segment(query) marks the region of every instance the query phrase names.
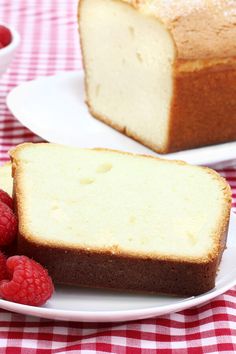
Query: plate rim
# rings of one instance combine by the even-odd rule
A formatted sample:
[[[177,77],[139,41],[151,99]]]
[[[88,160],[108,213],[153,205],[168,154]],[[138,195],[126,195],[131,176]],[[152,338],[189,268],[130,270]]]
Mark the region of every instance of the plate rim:
[[[222,287],[210,291],[201,295],[194,297],[190,297],[173,304],[138,309],[105,311],[90,311],[54,309],[45,307],[37,307],[15,303],[0,299],[0,308],[22,314],[54,320],[89,322],[118,322],[138,320],[146,319],[152,317],[156,317],[172,313],[177,312],[203,304],[221,295],[231,288],[236,284],[236,279],[232,280]]]

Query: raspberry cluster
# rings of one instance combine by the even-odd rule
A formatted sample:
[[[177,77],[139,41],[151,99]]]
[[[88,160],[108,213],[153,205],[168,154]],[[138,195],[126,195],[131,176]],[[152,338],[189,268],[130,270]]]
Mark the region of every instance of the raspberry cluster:
[[[1,250],[0,252],[0,297],[6,300],[33,306],[38,306],[42,305],[52,296],[54,289],[53,283],[46,269],[45,269],[37,262],[25,256],[14,256],[7,258]],[[0,247],[10,246],[16,238],[18,226],[17,218],[13,210],[13,200],[7,193],[0,189]]]

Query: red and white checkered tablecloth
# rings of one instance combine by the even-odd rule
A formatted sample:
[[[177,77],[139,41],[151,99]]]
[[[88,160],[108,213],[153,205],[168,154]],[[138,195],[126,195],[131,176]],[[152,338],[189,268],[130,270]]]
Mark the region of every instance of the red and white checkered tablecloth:
[[[5,353],[11,354],[18,353],[36,354],[77,352],[90,353],[178,353],[231,353],[236,352],[236,287],[226,293],[203,305],[177,313],[146,320],[124,323],[97,323],[63,322],[30,317],[0,310],[0,354]],[[78,40],[76,16],[77,8],[77,0],[0,0],[0,21],[7,23],[18,29],[22,37],[21,46],[9,70],[0,80],[0,163],[8,160],[7,152],[10,147],[25,141],[38,141],[42,140],[20,124],[11,114],[7,108],[5,102],[7,94],[13,87],[25,81],[44,75],[50,75],[61,71],[82,69]],[[236,168],[220,171],[228,180],[233,190],[234,208],[236,200]]]

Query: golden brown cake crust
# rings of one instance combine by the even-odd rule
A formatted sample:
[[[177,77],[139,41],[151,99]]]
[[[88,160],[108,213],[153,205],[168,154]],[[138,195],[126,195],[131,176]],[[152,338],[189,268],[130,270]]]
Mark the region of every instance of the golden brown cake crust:
[[[174,89],[171,108],[169,128],[169,143],[166,152],[171,152],[213,144],[221,143],[236,140],[236,65],[223,65],[219,64],[208,68],[195,71],[180,72],[175,69],[174,85]]]
[[[130,4],[139,10],[156,17],[166,25],[172,35],[177,51],[177,58],[186,59],[213,58],[224,58],[231,57],[236,55],[236,11],[235,2],[230,0],[200,0],[196,1],[176,0],[171,0],[167,1],[163,0],[121,0]]]
[[[213,288],[215,284],[215,276],[220,258],[216,258],[208,262],[204,263],[179,262],[149,259],[142,259],[129,256],[115,255],[108,252],[99,253],[80,250],[56,248],[57,247],[47,247],[32,243],[19,234],[18,247],[18,252],[33,258],[39,262],[47,268],[55,283],[81,286],[82,287],[89,287],[144,292],[161,293],[166,294],[191,296],[203,293]]]

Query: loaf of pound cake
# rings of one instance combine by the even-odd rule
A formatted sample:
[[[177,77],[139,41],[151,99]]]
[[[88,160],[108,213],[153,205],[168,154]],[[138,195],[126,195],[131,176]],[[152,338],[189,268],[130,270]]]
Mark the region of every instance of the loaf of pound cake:
[[[236,140],[236,7],[234,1],[212,0],[187,1],[181,0],[81,0],[79,6],[79,27],[85,74],[85,86],[88,106],[92,115],[157,152],[165,153]]]
[[[207,291],[214,287],[216,274],[226,242],[231,202],[230,188],[223,178],[211,169],[188,165],[183,162],[163,160],[152,157],[99,149],[80,149],[45,143],[31,144],[26,143],[11,151],[14,187],[14,195],[19,224],[18,253],[32,257],[46,267],[56,283],[79,285],[85,287],[101,288],[183,295],[196,295]]]

